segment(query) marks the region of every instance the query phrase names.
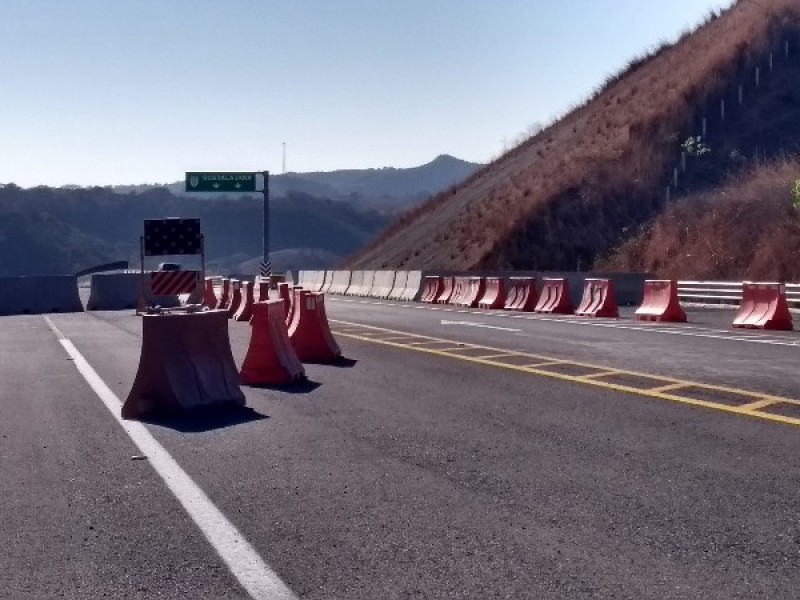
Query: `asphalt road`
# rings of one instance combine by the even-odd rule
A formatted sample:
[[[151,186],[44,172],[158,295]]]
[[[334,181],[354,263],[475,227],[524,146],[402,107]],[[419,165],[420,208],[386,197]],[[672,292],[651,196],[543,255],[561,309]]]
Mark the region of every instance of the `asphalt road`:
[[[800,596],[800,500],[797,493],[800,430],[796,426],[586,384],[362,339],[352,324],[417,335],[662,376],[798,399],[800,335],[730,330],[727,311],[692,312],[689,326],[640,325],[633,321],[520,318],[328,298],[328,312],[342,348],[351,362],[340,366],[307,365],[309,384],[281,390],[245,388],[248,409],[214,417],[147,424],[147,429],[297,597],[319,599],[490,598],[788,598]],[[0,318],[0,540],[0,598],[247,598],[244,588],[86,381],[41,315]],[[140,319],[125,311],[50,316],[53,323],[76,348],[118,398],[124,400],[136,375],[141,337]],[[249,326],[231,322],[232,347],[239,365],[247,348]]]

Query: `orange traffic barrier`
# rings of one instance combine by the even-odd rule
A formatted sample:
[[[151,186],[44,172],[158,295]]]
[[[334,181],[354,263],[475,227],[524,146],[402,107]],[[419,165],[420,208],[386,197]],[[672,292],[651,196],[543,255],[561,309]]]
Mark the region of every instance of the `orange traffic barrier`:
[[[776,330],[793,330],[793,323],[786,299],[784,285],[779,283],[766,283],[744,282],[743,287],[742,302],[733,323],[734,327]]]
[[[650,321],[686,323],[687,315],[681,306],[677,293],[677,282],[673,280],[645,280],[644,285],[644,292],[642,305],[634,312],[635,319]]]
[[[290,288],[290,284],[286,283],[278,283],[278,294],[283,303],[284,309],[284,317],[285,321],[288,317],[290,312],[292,294]]]
[[[268,280],[261,279],[258,283],[258,301],[262,302],[266,301],[270,299],[270,284]]]
[[[505,279],[497,277],[486,277],[484,293],[478,302],[478,307],[485,309],[499,309],[504,307],[506,299]]]
[[[454,277],[442,277],[442,284],[439,293],[433,301],[438,304],[445,304],[449,302],[455,290],[455,281]]]
[[[251,317],[254,300],[254,283],[246,282],[242,282],[242,300],[238,309],[233,317],[233,321],[242,322],[249,321]]]
[[[142,315],[142,344],[139,366],[134,383],[121,411],[123,418],[139,418],[149,415],[167,414],[215,404],[245,405],[245,398],[239,386],[239,378],[230,347],[227,314],[219,309],[201,312]]]
[[[504,308],[508,310],[512,310],[528,312],[532,312],[537,304],[536,279],[529,277],[511,277],[509,280],[509,288],[506,297]]]
[[[290,341],[284,315],[284,304],[282,300],[268,300],[253,304],[251,340],[240,373],[242,383],[249,385],[282,385],[305,377],[305,371]]]
[[[286,321],[287,327],[290,326],[293,319],[294,309],[297,304],[299,297],[299,292],[304,289],[302,286],[295,286],[289,290],[290,300],[290,304],[288,312],[286,316]]]
[[[619,317],[619,312],[614,291],[613,281],[606,279],[592,279],[586,278],[582,300],[575,314],[581,316],[604,317],[614,318]]]
[[[468,291],[469,282],[467,277],[459,276],[454,277],[453,292],[447,303],[453,305],[461,305],[463,298],[467,295]]]
[[[457,301],[452,303],[471,308],[477,308],[479,299],[483,296],[485,288],[486,282],[485,278],[479,277],[469,277],[464,279],[463,290]]]
[[[423,289],[419,301],[425,303],[433,303],[441,292],[443,287],[443,278],[438,276],[426,276],[424,280]]]
[[[227,278],[222,278],[222,289],[221,296],[216,308],[226,310],[229,308],[231,299],[231,281]]]
[[[320,293],[314,293],[303,290],[297,290],[295,297],[295,305],[291,324],[289,328],[289,337],[299,359],[304,362],[324,363],[336,361],[342,355],[341,351],[330,330],[324,303],[324,295]]]
[[[204,306],[210,309],[216,309],[219,302],[219,300],[216,295],[214,288],[213,278],[205,278],[205,287],[203,305]]]
[[[568,280],[561,278],[557,279],[553,278],[544,278],[542,281],[542,290],[537,303],[534,309],[535,312],[540,312],[556,314],[573,314],[573,308],[569,292]]]
[[[231,280],[231,300],[226,310],[230,318],[233,318],[238,310],[242,301],[241,286],[242,281],[236,280]]]

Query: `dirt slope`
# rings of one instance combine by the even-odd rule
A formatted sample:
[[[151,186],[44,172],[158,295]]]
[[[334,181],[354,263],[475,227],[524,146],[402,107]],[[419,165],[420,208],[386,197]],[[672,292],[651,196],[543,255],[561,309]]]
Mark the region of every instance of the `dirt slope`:
[[[708,21],[675,44],[633,62],[580,107],[447,192],[438,195],[405,216],[379,238],[346,263],[353,268],[477,269],[481,268],[556,269],[588,268],[631,236],[666,207],[666,187],[673,182],[673,168],[679,163],[682,142],[701,131],[704,118],[709,140],[722,135],[738,107],[735,97],[740,83],[747,97],[763,95],[750,80],[754,67],[761,66],[763,87],[773,72],[766,67],[771,53],[775,74],[800,64],[800,3],[795,0],[741,0],[730,9]],[[775,119],[765,147],[760,149],[758,122],[746,134],[752,138],[747,145],[728,133],[726,142],[736,153],[711,152],[705,170],[689,169],[672,188],[672,197],[721,182],[735,166],[745,167],[753,157],[792,152],[788,141],[775,133],[786,129],[787,119]],[[781,89],[769,95],[772,116],[781,101]],[[782,112],[797,111],[796,99],[790,95]],[[720,101],[727,100],[725,119],[720,116]]]

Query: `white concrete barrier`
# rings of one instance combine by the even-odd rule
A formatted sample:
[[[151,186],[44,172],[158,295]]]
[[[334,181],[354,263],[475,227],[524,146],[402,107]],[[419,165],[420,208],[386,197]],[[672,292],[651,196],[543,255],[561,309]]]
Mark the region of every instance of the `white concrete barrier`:
[[[327,293],[334,294],[344,294],[350,285],[351,281],[351,271],[334,271],[333,273],[331,286],[328,288]]]
[[[375,271],[374,279],[371,287],[367,293],[368,296],[376,298],[387,298],[391,292],[394,284],[395,276],[395,271]]]
[[[408,279],[408,271],[397,271],[395,275],[395,279],[393,287],[387,297],[390,299],[401,300],[404,293],[405,292]]]
[[[422,281],[422,271],[409,271],[405,289],[401,299],[409,301],[417,300],[421,291]]]
[[[364,271],[364,277],[361,288],[357,295],[362,296],[368,296],[371,289],[374,283],[375,271]]]
[[[77,276],[39,276],[35,277],[8,277],[0,278],[0,315],[56,313],[61,312],[82,312],[84,309],[79,296],[77,280]]]
[[[94,274],[91,279],[90,295],[86,305],[87,310],[115,310],[136,309],[141,292],[141,274],[136,272],[120,273]],[[150,285],[150,272],[145,272],[145,286],[144,291],[145,301],[148,306],[160,306],[164,308],[173,308],[181,305],[181,299],[179,295],[153,295]],[[187,301],[196,301],[197,299],[186,296]]]
[[[364,271],[352,271],[350,285],[344,294],[352,296],[360,294],[363,286],[364,276]]]

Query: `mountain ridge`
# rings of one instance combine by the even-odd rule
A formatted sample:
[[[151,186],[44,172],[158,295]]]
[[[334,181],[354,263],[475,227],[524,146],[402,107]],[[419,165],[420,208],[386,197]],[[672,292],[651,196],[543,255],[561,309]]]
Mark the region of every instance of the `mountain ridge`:
[[[666,202],[691,191],[687,186],[718,185],[729,170],[741,168],[734,160],[711,153],[719,172],[715,178],[686,178],[680,171],[680,184],[672,187],[672,196],[664,197],[689,136],[697,136],[703,118],[710,133],[720,131],[720,101],[725,101],[729,116],[737,111],[736,83],[744,85],[746,98],[753,93],[752,69],[760,66],[763,79],[768,79],[766,57],[777,66],[794,69],[798,58],[800,7],[795,0],[776,0],[769,4],[740,1],[724,11],[710,14],[705,22],[676,42],[630,62],[620,73],[613,76],[582,105],[478,171],[451,190],[442,193],[409,211],[364,249],[343,263],[353,269],[407,268],[473,270],[484,268],[554,270],[588,268],[663,210]],[[784,127],[797,140],[796,124],[789,119],[768,119],[770,111],[786,116],[799,106],[794,90],[778,90],[769,98],[769,109],[759,123],[769,127],[772,140],[781,140],[780,131]],[[745,144],[739,137],[725,147],[733,155],[738,152],[745,163],[795,151],[795,146],[760,148],[760,132],[751,126],[746,133],[755,136],[754,143]],[[785,61],[781,55],[784,40],[790,50]]]

